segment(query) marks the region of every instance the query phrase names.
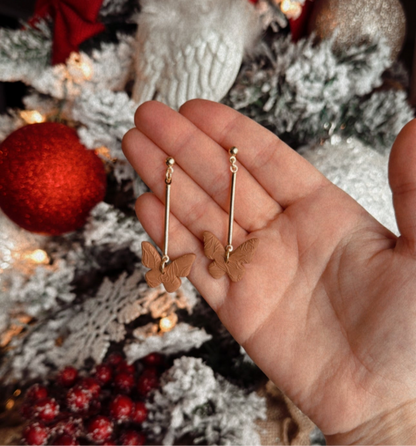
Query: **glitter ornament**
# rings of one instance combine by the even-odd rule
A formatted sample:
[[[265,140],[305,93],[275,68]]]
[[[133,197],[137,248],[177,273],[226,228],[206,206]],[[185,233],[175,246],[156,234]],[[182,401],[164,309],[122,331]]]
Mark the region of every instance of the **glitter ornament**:
[[[0,207],[9,218],[24,229],[42,234],[57,235],[73,231],[84,224],[91,209],[104,198],[106,187],[106,174],[103,164],[94,152],[86,149],[80,142],[75,130],[58,123],[41,123],[24,126],[7,137],[0,146]]]
[[[406,18],[400,0],[347,0],[316,0],[308,25],[308,33],[314,32],[321,39],[326,39],[332,36],[336,30],[334,49],[339,51],[346,47],[361,44],[367,41],[372,41],[381,36],[385,38],[387,44],[391,49],[391,60],[396,59],[402,47],[406,32]]]

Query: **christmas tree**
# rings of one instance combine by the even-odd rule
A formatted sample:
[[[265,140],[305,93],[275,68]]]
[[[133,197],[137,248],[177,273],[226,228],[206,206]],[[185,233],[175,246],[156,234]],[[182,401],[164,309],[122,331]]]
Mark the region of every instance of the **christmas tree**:
[[[134,199],[148,189],[129,164],[121,151],[122,138],[134,124],[134,113],[140,104],[154,98],[176,109],[189,99],[200,97],[225,103],[278,134],[395,232],[387,183],[381,177],[391,145],[401,128],[414,116],[405,96],[406,72],[396,59],[403,41],[405,20],[399,1],[390,0],[386,11],[363,11],[360,23],[374,22],[376,14],[382,15],[371,35],[350,18],[357,14],[356,0],[334,9],[331,0],[140,0],[74,2],[38,0],[33,18],[16,30],[0,29],[0,82],[23,82],[29,87],[22,110],[12,109],[0,117],[0,282],[2,311],[0,315],[0,442],[17,442],[22,435],[28,444],[198,444],[306,444],[324,441],[312,424],[274,387],[224,328],[215,313],[185,278],[180,289],[168,294],[162,285],[151,289],[144,278],[148,269],[142,265],[142,242],[151,241],[134,214]],[[367,191],[378,191],[377,197],[367,197]]]

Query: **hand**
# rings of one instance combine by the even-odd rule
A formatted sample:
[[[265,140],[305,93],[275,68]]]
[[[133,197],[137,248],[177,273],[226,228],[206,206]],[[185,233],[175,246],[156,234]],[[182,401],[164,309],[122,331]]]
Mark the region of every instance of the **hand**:
[[[194,100],[185,104],[178,113],[159,103],[151,102],[139,106],[135,118],[136,128],[128,132],[123,141],[124,152],[135,169],[154,194],[143,194],[137,201],[136,212],[144,228],[160,247],[163,243],[164,190],[165,160],[168,155],[176,160],[171,202],[170,256],[174,258],[193,251],[197,256],[189,278],[218,315],[229,331],[270,379],[306,414],[320,427],[330,443],[375,442],[402,443],[416,441],[416,315],[416,120],[407,125],[396,141],[390,160],[390,177],[398,225],[402,235],[398,238],[380,224],[349,196],[330,182],[305,160],[266,129],[226,106],[202,100]],[[226,276],[216,281],[208,273],[209,260],[204,256],[202,234],[209,230],[225,244],[227,238],[230,178],[228,149],[232,146],[239,147],[234,233],[234,245],[238,246],[248,238],[257,237],[261,242],[241,282],[233,283]]]

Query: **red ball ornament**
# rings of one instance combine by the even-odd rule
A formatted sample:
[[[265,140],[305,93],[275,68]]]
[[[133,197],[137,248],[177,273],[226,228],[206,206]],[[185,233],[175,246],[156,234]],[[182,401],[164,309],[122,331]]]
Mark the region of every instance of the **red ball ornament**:
[[[0,207],[9,218],[24,229],[42,234],[57,235],[73,231],[83,226],[91,209],[104,198],[106,187],[106,173],[102,162],[94,152],[85,148],[80,142],[75,130],[59,123],[48,123],[32,124],[20,128],[7,137],[0,146]]]

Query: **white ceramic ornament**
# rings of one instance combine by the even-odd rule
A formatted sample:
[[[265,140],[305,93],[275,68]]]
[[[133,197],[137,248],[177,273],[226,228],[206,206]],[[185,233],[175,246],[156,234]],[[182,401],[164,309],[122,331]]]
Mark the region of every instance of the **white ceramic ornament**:
[[[327,141],[323,145],[314,147],[304,147],[298,151],[303,156],[331,181],[350,195],[383,225],[398,236],[398,230],[392,200],[392,194],[387,180],[389,153],[382,154],[352,138],[346,141],[334,136],[331,141]]]
[[[219,101],[224,97],[233,84],[240,68],[245,51],[253,45],[260,31],[259,17],[253,5],[247,0],[141,0],[141,13],[138,16],[137,48],[135,63],[136,76],[132,96],[138,104],[154,99],[163,102],[176,110],[189,99],[201,98]]]

